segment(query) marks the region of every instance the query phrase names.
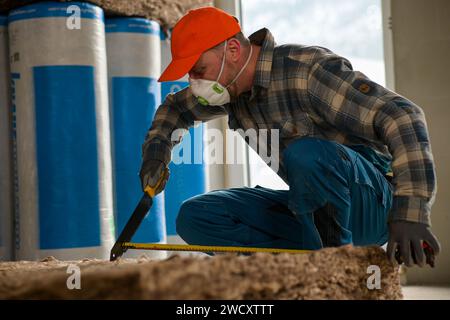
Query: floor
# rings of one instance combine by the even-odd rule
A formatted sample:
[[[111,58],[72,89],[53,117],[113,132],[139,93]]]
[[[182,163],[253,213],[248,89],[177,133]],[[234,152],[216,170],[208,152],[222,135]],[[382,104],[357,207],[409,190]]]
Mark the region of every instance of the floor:
[[[404,299],[407,300],[450,300],[450,287],[442,287],[420,286],[404,286],[402,292],[403,290]]]

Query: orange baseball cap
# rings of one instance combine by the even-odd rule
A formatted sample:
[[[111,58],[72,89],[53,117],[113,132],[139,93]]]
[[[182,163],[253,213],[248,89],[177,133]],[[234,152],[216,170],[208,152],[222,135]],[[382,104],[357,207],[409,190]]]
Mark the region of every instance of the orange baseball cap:
[[[191,10],[178,21],[173,30],[171,41],[171,48],[172,60],[158,80],[159,82],[172,81],[179,79],[189,72],[198,60],[203,52],[208,50],[240,32],[241,28],[236,18],[220,9],[213,7],[205,7]]]

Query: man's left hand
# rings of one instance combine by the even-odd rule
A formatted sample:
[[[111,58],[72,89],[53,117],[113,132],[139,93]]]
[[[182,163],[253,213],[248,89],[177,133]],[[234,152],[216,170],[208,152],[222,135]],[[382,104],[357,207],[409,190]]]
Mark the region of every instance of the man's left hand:
[[[427,263],[433,266],[434,256],[439,254],[440,250],[440,246],[439,242],[432,232],[429,226],[425,224],[405,221],[393,221],[389,223],[389,237],[387,250],[387,254],[391,262],[395,262],[397,260],[398,263],[404,262],[406,266],[411,267],[416,264],[422,267]]]

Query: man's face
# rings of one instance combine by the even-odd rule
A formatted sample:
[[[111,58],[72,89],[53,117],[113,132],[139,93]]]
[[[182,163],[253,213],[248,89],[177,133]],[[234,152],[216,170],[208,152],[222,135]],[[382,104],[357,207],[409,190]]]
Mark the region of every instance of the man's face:
[[[207,80],[216,81],[219,75],[223,57],[224,56],[224,47],[220,46],[219,48],[211,49],[205,52],[201,55],[199,59],[189,72],[189,77],[193,79],[203,79]],[[223,71],[218,82],[224,87],[228,85],[233,79],[236,74],[239,70],[236,70],[236,64],[231,61],[230,53],[227,45],[227,50],[225,53],[227,55]],[[231,97],[234,99],[236,91],[235,83],[228,88]]]
[[[202,79],[215,81],[219,74],[222,61],[222,55],[218,55],[214,50],[208,50],[201,55],[199,59],[189,72],[189,77],[193,79]]]

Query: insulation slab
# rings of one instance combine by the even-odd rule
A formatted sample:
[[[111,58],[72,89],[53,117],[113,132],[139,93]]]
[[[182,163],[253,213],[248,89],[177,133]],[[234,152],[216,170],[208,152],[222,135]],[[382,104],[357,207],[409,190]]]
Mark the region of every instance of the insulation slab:
[[[260,253],[249,256],[240,256],[233,254],[225,254],[212,257],[185,257],[175,256],[163,261],[153,261],[146,259],[124,259],[112,262],[98,260],[68,261],[59,261],[50,257],[38,262],[29,262],[25,261],[0,263],[0,299],[402,299],[402,295],[397,265],[388,262],[385,252],[379,247],[359,247],[345,246],[338,248],[329,248],[307,254],[294,255],[290,254],[272,254]],[[72,275],[67,273],[69,264],[80,266],[80,289],[68,290],[67,285],[68,277]],[[381,289],[368,289],[367,281],[371,274],[367,272],[370,265],[379,266]]]
[[[144,17],[151,20],[157,20],[167,29],[171,28],[188,10],[199,7],[206,6],[211,6],[213,2],[212,0],[134,0],[130,1],[126,0],[90,0],[88,1],[83,1],[98,5],[104,9],[107,16],[135,16]],[[35,0],[23,0],[19,1],[15,0],[0,0],[0,12],[6,12],[14,8],[31,3],[40,2]],[[66,2],[70,2],[73,0],[59,0]]]

